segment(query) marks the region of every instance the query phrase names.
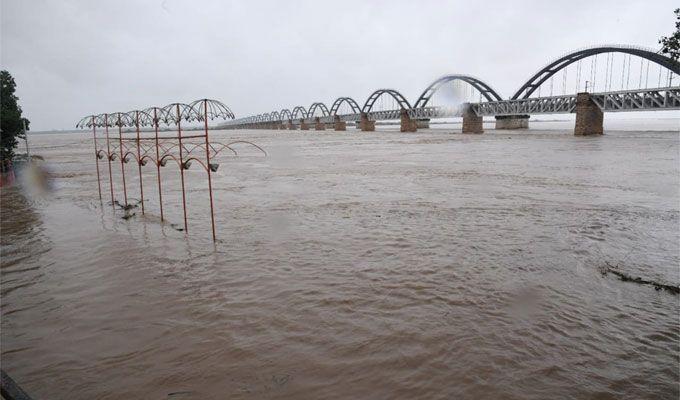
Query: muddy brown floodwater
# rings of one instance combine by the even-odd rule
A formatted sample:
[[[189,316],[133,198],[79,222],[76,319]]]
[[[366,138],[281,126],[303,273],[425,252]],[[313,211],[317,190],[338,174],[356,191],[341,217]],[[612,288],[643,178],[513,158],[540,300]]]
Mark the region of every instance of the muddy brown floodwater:
[[[122,220],[122,212],[99,202],[89,133],[32,136],[34,152],[44,156],[54,177],[54,190],[48,194],[29,195],[18,189],[2,190],[2,367],[37,399],[415,399],[485,398],[500,399],[590,398],[605,399],[677,399],[679,395],[680,296],[599,274],[606,261],[631,275],[677,285],[680,281],[680,136],[677,131],[610,131],[606,136],[577,138],[564,129],[522,132],[487,131],[484,135],[464,135],[441,129],[413,133],[381,132],[219,131],[212,137],[248,139],[268,149],[268,158],[244,147],[237,157],[223,157],[214,180],[219,242],[211,244],[206,184],[199,170],[189,170],[189,238],[169,225],[182,224],[177,169],[164,168],[167,224],[159,223],[154,169],[146,168],[147,215]],[[129,196],[137,197],[136,170],[128,164]]]

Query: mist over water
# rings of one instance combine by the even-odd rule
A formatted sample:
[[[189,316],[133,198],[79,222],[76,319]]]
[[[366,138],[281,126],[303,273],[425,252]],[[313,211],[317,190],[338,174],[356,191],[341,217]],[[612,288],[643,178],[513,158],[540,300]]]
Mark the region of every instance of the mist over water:
[[[455,129],[398,133],[379,126],[380,132],[211,131],[213,140],[246,139],[266,148],[268,157],[243,146],[238,157],[223,156],[213,181],[219,242],[212,245],[205,175],[197,169],[188,170],[189,238],[169,225],[183,223],[178,171],[170,166],[162,169],[166,224],[160,224],[154,167],[144,167],[146,213],[123,221],[121,212],[108,205],[108,169],[101,161],[103,204],[99,202],[90,134],[32,135],[35,152],[44,156],[53,175],[52,191],[35,197],[15,188],[1,190],[2,365],[35,398],[63,399],[384,398],[618,398],[679,398],[679,296],[599,274],[599,267],[608,262],[630,275],[680,285],[680,135],[675,122],[640,122],[640,130],[610,131],[602,137],[573,137],[569,128],[548,130],[538,123],[526,132],[488,131],[482,135],[451,134]],[[136,166],[131,163],[126,168],[129,198],[139,198]],[[112,163],[116,198],[121,200],[120,163]]]

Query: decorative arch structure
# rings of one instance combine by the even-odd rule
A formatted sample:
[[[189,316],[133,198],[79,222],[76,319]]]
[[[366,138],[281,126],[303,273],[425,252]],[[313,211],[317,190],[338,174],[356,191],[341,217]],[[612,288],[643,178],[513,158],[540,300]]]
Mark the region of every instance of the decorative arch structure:
[[[152,116],[153,120],[151,126],[158,128],[160,123],[167,119],[167,113],[163,107],[157,107],[153,106],[155,107],[150,107],[143,110],[148,115]]]
[[[350,97],[340,97],[334,101],[329,112],[329,115],[337,115],[337,112],[342,103],[347,103],[351,107],[353,114],[358,114],[361,112],[361,108],[355,100]]]
[[[542,84],[551,77],[569,65],[588,57],[603,53],[621,53],[634,55],[646,59],[670,70],[676,74],[680,74],[680,63],[673,60],[652,50],[638,47],[619,45],[608,45],[588,48],[575,51],[565,55],[551,62],[536,73],[525,83],[516,92],[511,99],[527,99]]]
[[[502,97],[492,88],[484,82],[474,77],[467,75],[453,74],[451,75],[447,75],[440,78],[431,83],[422,93],[414,105],[414,108],[421,108],[425,107],[436,91],[443,85],[449,82],[459,80],[467,83],[479,91],[486,100],[491,101],[501,101]]]
[[[405,109],[407,110],[411,109],[410,103],[406,99],[404,96],[397,91],[392,89],[379,89],[372,93],[366,101],[361,111],[364,113],[369,113],[373,107],[377,99],[381,96],[386,94],[390,96],[397,101],[401,109]]]
[[[205,99],[200,99],[188,104],[193,110],[195,116],[198,121],[202,121],[205,119],[213,120],[217,118],[222,119],[234,119],[235,117],[232,111],[224,104],[217,100]]]
[[[179,125],[183,121],[190,122],[200,120],[200,115],[197,114],[193,107],[187,104],[183,103],[172,103],[163,107],[164,115],[164,122],[167,124],[172,124]]]
[[[234,115],[228,107],[219,101],[208,99],[199,99],[189,104],[181,103],[173,103],[163,107],[151,107],[146,109],[86,116],[77,123],[78,128],[92,128],[93,134],[99,194],[102,199],[99,165],[99,160],[108,157],[109,182],[112,206],[118,205],[127,210],[136,206],[128,204],[125,164],[132,160],[136,160],[139,176],[139,183],[141,211],[145,212],[144,190],[142,168],[151,160],[156,167],[157,173],[161,221],[164,221],[160,168],[166,165],[168,160],[175,161],[180,171],[182,190],[182,206],[184,214],[184,231],[188,233],[184,176],[184,170],[189,169],[193,161],[205,169],[207,173],[213,240],[216,240],[211,173],[216,172],[219,165],[210,161],[212,157],[217,155],[224,147],[236,153],[229,145],[217,147],[209,141],[208,121],[218,118],[223,119],[233,119]],[[125,201],[124,205],[115,200],[111,166],[111,161],[119,160],[121,167],[122,188]],[[182,122],[203,121],[203,134],[193,133],[189,135],[182,135]],[[176,126],[177,134],[159,138],[159,123]],[[97,142],[97,127],[104,127],[106,146],[100,146]],[[141,137],[141,127],[153,127],[154,137]],[[135,135],[123,134],[123,127],[135,127]],[[118,138],[112,138],[109,134],[110,127],[118,127]],[[197,155],[200,150],[205,151],[205,159]],[[190,139],[194,142],[182,143],[186,139]]]

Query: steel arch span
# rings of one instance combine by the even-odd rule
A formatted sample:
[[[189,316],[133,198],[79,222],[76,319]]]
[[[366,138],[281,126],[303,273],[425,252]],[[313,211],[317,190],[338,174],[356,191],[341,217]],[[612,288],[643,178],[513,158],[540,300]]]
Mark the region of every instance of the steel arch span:
[[[327,116],[329,115],[329,111],[327,107],[324,103],[320,102],[314,102],[309,108],[307,114],[308,117],[313,117],[317,109],[321,110],[322,114],[322,116]]]
[[[474,77],[467,75],[453,74],[451,75],[446,75],[432,82],[423,92],[415,103],[414,108],[421,108],[425,107],[436,91],[444,84],[452,81],[459,80],[467,83],[476,89],[489,101],[500,101],[504,99],[492,88],[484,82]]]
[[[286,109],[282,109],[279,113],[281,120],[291,120],[292,118],[292,114],[290,110]]]
[[[680,74],[680,64],[665,56],[645,48],[639,47],[620,45],[608,45],[582,49],[574,51],[555,60],[544,67],[531,77],[527,82],[523,84],[511,98],[513,100],[521,98],[528,99],[533,92],[542,84],[551,77],[569,65],[587,57],[603,53],[621,53],[634,55],[646,59],[670,70],[676,74]]]
[[[296,106],[293,110],[291,114],[292,119],[298,119],[298,118],[302,119],[307,118],[307,112],[303,106]]]
[[[361,108],[355,100],[350,97],[341,97],[336,99],[332,105],[330,110],[329,115],[337,115],[337,112],[342,103],[347,103],[351,108],[353,113],[358,114],[361,112]]]
[[[401,109],[411,110],[410,104],[402,94],[395,90],[391,89],[379,89],[372,93],[366,101],[361,111],[364,113],[369,113],[373,107],[377,99],[384,94],[387,94],[397,101]]]

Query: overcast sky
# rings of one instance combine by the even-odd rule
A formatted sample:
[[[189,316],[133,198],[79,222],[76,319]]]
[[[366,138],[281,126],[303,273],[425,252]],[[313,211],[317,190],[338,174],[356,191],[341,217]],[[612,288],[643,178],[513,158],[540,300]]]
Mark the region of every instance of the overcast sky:
[[[81,116],[96,113],[123,111],[207,97],[224,101],[238,117],[322,101],[329,104],[339,96],[352,96],[361,104],[374,89],[384,87],[398,89],[411,101],[436,77],[449,73],[465,73],[480,77],[507,98],[541,66],[564,52],[589,45],[611,43],[632,44],[658,48],[658,38],[673,32],[676,1],[431,1],[267,1],[245,0],[235,1],[159,0],[133,1],[1,0],[1,65],[16,78],[21,105],[34,131],[71,128]]]

